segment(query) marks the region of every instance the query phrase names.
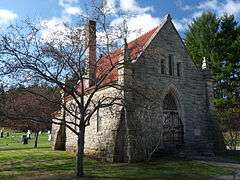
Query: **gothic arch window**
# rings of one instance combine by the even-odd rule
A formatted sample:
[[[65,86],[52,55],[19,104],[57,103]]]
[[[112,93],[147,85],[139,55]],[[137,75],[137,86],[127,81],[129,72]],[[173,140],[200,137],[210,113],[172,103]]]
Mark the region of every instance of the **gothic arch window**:
[[[166,69],[165,71],[166,68],[165,65],[165,60],[163,59],[161,59],[161,74],[165,74]]]
[[[172,76],[174,75],[174,64],[173,55],[171,54],[169,54],[168,59],[168,65],[169,75]]]
[[[182,69],[182,65],[181,62],[178,62],[177,65],[177,76],[180,77],[182,72],[181,73]]]

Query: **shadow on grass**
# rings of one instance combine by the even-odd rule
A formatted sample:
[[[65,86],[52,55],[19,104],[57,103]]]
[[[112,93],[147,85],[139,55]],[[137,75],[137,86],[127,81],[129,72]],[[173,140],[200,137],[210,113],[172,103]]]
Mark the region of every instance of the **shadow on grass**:
[[[17,151],[22,150],[37,149],[49,149],[49,146],[44,146],[40,147],[36,147],[38,148],[30,147],[13,147],[5,148],[7,147],[1,148],[0,146],[0,152],[3,151],[8,151],[19,150]]]
[[[235,162],[240,164],[240,150],[228,150],[222,154],[219,155],[219,157],[226,158],[230,160],[237,161]]]
[[[86,175],[83,179],[118,179],[129,180],[152,179],[164,179],[168,180],[173,179],[190,179],[207,179],[221,175],[231,174],[232,172],[222,168],[200,163],[195,161],[178,159],[170,157],[171,158],[164,158],[160,160],[147,163],[138,163],[132,164],[122,163],[114,164],[96,161],[85,158],[84,165]],[[51,151],[50,148],[41,148],[37,149],[32,149],[4,151],[0,154],[0,179],[10,179],[13,177],[24,177],[21,179],[29,179],[29,177],[37,179],[70,179],[67,177],[74,177],[75,159],[75,155],[71,153],[67,153],[62,151]],[[44,178],[37,178],[42,176]]]

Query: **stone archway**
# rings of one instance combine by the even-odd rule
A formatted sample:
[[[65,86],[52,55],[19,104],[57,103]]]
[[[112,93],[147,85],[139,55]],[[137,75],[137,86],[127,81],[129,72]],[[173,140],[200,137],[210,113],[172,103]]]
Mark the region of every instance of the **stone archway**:
[[[169,91],[165,96],[163,100],[163,145],[165,149],[172,151],[178,150],[182,148],[184,143],[184,129],[182,121],[180,116],[179,107],[178,107],[176,98],[173,92],[171,91]]]

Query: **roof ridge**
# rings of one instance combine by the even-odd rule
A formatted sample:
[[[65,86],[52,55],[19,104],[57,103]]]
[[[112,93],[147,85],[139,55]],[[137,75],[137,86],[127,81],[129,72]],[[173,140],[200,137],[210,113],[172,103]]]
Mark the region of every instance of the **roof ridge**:
[[[127,43],[128,45],[136,41],[137,40],[142,38],[148,34],[152,32],[153,34],[156,30],[157,32],[157,30],[160,26],[161,25],[157,25],[157,26],[142,34],[134,39]],[[110,52],[108,52],[110,53],[103,56],[103,57],[116,53],[116,51],[123,49],[123,47],[118,47],[120,48],[117,48],[114,50]],[[100,57],[99,61],[101,59]]]
[[[143,37],[152,32],[153,34],[156,30],[157,32],[157,30],[160,26],[161,25],[157,25],[157,26],[142,34],[129,42],[127,42],[127,45],[131,45],[129,44],[133,43],[139,39],[143,38]],[[116,52],[120,50],[119,54],[120,52],[121,54],[121,50],[123,50],[123,47],[118,47],[120,48],[117,48],[114,50],[110,52],[108,53],[110,54],[106,54],[102,57],[97,60],[100,60],[105,57],[111,55],[115,54]]]
[[[144,36],[149,33],[153,31],[155,32],[160,26],[161,25],[158,25],[148,31],[142,34],[129,42],[127,43],[129,44],[137,40],[138,39],[142,38]]]

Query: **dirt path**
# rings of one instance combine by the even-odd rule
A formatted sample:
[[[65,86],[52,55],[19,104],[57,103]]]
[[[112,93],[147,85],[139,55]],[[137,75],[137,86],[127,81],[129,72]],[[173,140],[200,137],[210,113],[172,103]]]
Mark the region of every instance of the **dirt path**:
[[[217,166],[225,167],[233,170],[237,173],[236,174],[232,176],[220,176],[213,179],[217,180],[240,180],[240,163],[236,162],[232,163],[230,162],[226,162],[212,161],[208,161],[210,160],[206,161],[203,160],[201,161],[200,162],[212,165]]]

